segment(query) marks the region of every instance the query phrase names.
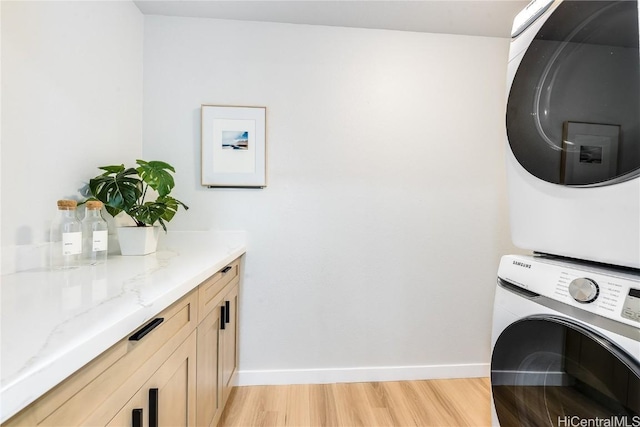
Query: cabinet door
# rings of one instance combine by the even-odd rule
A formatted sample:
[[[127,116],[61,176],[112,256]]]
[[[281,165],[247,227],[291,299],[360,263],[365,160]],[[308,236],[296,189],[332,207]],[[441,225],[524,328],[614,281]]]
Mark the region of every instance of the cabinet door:
[[[218,391],[219,385],[218,367],[219,359],[219,343],[221,327],[221,314],[219,309],[210,312],[204,319],[197,329],[198,344],[197,353],[197,425],[200,427],[208,427],[212,425],[219,415],[221,404]]]
[[[195,419],[196,411],[195,392],[196,370],[196,332],[193,332],[162,365],[150,379],[138,391],[121,411],[112,419],[108,425],[114,427],[130,426],[136,427],[134,411],[141,411],[140,427],[189,427],[197,425]]]
[[[226,309],[226,323],[225,328],[221,331],[220,366],[220,374],[222,401],[222,407],[226,402],[233,384],[233,379],[237,366],[238,321],[238,284],[236,283],[225,297],[223,303]]]

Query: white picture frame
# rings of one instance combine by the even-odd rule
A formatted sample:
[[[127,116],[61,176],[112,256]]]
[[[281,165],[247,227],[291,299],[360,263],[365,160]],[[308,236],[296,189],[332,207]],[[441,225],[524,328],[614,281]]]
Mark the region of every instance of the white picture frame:
[[[208,105],[202,104],[201,109],[201,185],[208,187],[264,188],[266,184],[266,107],[234,106]]]

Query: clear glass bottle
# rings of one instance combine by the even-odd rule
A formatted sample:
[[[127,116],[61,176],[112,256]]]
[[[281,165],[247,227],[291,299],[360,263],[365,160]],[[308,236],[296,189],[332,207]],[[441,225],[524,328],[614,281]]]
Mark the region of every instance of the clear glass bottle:
[[[50,266],[54,269],[62,269],[75,268],[80,267],[82,251],[82,231],[81,224],[76,215],[77,202],[73,200],[61,200],[57,201],[58,209],[56,217],[52,223],[50,233],[51,248],[50,257]]]
[[[99,201],[88,201],[86,204],[85,216],[82,222],[83,242],[83,257],[84,263],[92,265],[99,264],[106,262],[108,246],[108,227],[107,223],[103,218],[101,214],[103,203]]]

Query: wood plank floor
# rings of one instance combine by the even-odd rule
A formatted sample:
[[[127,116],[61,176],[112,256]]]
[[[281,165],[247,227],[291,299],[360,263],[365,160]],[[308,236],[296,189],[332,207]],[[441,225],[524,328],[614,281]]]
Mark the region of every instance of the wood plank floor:
[[[228,427],[283,426],[303,427],[308,426],[343,426],[347,427],[364,426],[405,426],[436,427],[491,426],[490,405],[490,383],[488,378],[437,380],[309,385],[261,386],[235,387],[218,426]]]

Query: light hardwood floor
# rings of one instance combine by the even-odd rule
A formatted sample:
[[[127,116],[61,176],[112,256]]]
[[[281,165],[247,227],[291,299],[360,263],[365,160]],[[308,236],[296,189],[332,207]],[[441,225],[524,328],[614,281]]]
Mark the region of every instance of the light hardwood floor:
[[[235,387],[218,426],[228,427],[281,426],[303,427],[308,426],[418,426],[422,427],[435,426],[439,427],[490,426],[490,384],[488,378],[462,379],[310,385],[261,386]]]

